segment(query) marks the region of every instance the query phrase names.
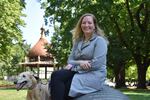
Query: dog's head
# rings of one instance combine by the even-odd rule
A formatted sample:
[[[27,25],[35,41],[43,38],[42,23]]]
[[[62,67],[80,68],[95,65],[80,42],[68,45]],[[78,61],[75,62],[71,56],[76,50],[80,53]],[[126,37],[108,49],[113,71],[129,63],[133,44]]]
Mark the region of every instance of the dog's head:
[[[17,80],[13,83],[17,85],[16,86],[17,91],[18,91],[24,87],[28,88],[32,88],[33,86],[37,84],[37,80],[38,78],[34,76],[35,75],[31,72],[23,72],[19,74]]]

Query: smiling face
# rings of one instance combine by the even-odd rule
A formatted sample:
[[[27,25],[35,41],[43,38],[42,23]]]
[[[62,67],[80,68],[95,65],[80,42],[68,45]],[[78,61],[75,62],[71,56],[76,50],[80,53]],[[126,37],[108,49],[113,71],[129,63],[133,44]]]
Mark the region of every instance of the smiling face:
[[[93,19],[93,17],[91,16],[85,16],[82,20],[81,24],[81,28],[86,38],[87,37],[88,37],[92,35],[95,29],[95,25]]]

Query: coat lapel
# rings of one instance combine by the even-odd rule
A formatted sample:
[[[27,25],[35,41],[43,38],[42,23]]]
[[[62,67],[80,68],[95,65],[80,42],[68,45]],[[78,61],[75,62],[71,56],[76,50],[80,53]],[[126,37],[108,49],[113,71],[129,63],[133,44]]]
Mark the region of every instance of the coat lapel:
[[[89,46],[90,42],[91,41],[89,41],[85,43],[82,41],[82,43],[81,50],[82,50],[88,46]]]
[[[80,40],[79,46],[80,50],[82,50],[88,46],[90,45],[91,41],[92,41],[96,38],[97,34],[96,36],[95,32],[92,36],[92,37],[88,42],[84,43],[83,38],[81,42]],[[84,44],[84,45],[83,46],[83,44]]]

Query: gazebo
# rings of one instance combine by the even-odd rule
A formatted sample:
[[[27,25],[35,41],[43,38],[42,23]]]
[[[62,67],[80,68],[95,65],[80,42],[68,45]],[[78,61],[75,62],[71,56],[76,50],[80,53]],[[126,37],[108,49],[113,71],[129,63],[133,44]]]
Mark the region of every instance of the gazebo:
[[[24,67],[29,67],[31,70],[32,72],[33,68],[37,68],[37,74],[39,77],[40,68],[43,68],[44,66],[45,70],[45,79],[47,79],[47,68],[49,67],[53,67],[55,66],[54,61],[54,60],[53,56],[49,53],[47,51],[45,47],[46,45],[50,45],[45,37],[44,31],[45,31],[43,27],[41,29],[41,36],[37,43],[30,49],[28,54],[25,58],[25,62],[21,63],[20,64]]]

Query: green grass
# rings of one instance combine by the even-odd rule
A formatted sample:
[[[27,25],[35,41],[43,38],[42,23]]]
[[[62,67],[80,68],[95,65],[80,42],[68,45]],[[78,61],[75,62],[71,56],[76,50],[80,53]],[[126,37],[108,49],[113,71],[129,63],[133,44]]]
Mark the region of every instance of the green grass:
[[[150,100],[150,90],[144,89],[125,89],[120,91],[124,91],[122,92],[127,95],[131,100]]]
[[[0,100],[26,100],[26,92],[28,91],[24,90],[17,91],[14,89],[0,89]],[[121,91],[128,96],[129,96],[130,100],[150,100],[150,90],[143,90],[133,89],[135,90],[131,89],[122,89]]]
[[[17,91],[14,89],[0,89],[0,100],[26,100],[26,90]]]

